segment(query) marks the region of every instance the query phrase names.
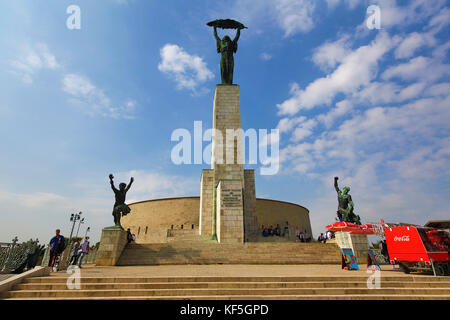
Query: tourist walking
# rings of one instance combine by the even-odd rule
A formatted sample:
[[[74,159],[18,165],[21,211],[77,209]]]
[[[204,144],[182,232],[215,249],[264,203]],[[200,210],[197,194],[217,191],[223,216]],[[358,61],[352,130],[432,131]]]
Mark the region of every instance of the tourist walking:
[[[50,252],[50,257],[48,266],[53,268],[57,259],[65,249],[65,240],[64,236],[60,235],[60,229],[56,229],[56,235],[51,239],[49,244]]]
[[[78,239],[76,239],[73,245],[71,253],[71,256],[69,264],[72,265],[76,265],[77,263],[78,257],[78,253],[80,246],[80,240]]]
[[[80,250],[79,261],[79,265],[78,263],[79,268],[82,268],[82,265],[81,267],[84,258],[89,252],[90,247],[89,246],[89,237],[86,237],[85,240],[81,246]]]

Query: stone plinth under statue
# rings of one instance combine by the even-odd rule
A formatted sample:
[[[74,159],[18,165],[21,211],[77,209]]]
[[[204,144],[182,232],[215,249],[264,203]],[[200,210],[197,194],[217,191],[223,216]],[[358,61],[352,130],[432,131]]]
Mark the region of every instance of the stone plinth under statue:
[[[213,131],[211,169],[202,171],[201,186],[199,235],[216,235],[219,243],[239,242],[250,241],[257,236],[258,224],[256,216],[256,200],[254,174],[254,170],[244,170],[243,163],[242,135],[240,109],[239,85],[217,85],[214,96],[213,119]]]
[[[96,266],[114,266],[117,262],[124,249],[127,244],[127,232],[121,228],[116,226],[105,228],[102,231],[100,245],[97,253],[96,262]]]
[[[216,220],[216,229],[217,239],[219,243],[227,243],[236,242],[240,243],[244,242],[244,217],[242,193],[243,187],[240,180],[220,180],[220,181],[217,187]]]

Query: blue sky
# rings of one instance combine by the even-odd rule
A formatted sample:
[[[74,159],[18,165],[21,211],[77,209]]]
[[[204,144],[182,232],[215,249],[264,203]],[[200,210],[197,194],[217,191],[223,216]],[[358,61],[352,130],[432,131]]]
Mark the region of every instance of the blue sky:
[[[203,121],[204,130],[212,126],[212,103],[215,85],[220,82],[219,59],[211,29],[204,24],[216,18],[235,18],[249,27],[242,32],[235,60],[234,82],[240,85],[242,124],[244,129],[280,129],[280,172],[273,176],[256,176],[256,196],[300,203],[309,209],[315,235],[334,220],[337,204],[332,177],[339,175],[341,185],[348,185],[363,222],[385,220],[422,224],[431,219],[448,219],[450,210],[449,129],[450,114],[449,5],[443,0],[379,1],[336,0],[237,0],[231,1],[47,0],[45,6],[35,1],[14,1],[0,0],[0,115],[1,119],[0,196],[2,207],[0,241],[10,241],[16,234],[22,241],[31,237],[47,241],[57,227],[66,235],[70,233],[69,215],[82,210],[87,222],[81,229],[91,226],[93,240],[98,241],[102,227],[112,224],[111,208],[113,200],[107,177],[111,171],[118,182],[134,176],[136,180],[128,201],[165,197],[199,195],[200,172],[209,165],[174,165],[169,156],[175,143],[170,141],[171,134],[177,127],[192,130],[194,121]],[[381,30],[366,28],[366,9],[373,3],[381,8]],[[66,8],[77,4],[81,10],[81,30],[68,30]]]

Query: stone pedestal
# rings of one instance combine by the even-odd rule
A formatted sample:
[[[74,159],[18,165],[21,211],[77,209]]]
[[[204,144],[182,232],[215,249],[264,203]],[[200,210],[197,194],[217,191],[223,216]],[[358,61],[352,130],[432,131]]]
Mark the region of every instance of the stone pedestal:
[[[240,180],[221,180],[217,188],[216,226],[217,238],[219,243],[240,243],[244,242],[243,199],[243,187]]]
[[[203,170],[201,181],[199,224],[199,235],[211,235],[216,234],[220,242],[231,242],[234,237],[233,242],[250,241],[256,237],[258,226],[256,212],[255,178],[253,170],[244,170],[244,151],[242,145],[242,137],[239,89],[239,85],[217,85],[214,97],[212,155],[210,170]],[[236,201],[230,208],[223,200],[223,191],[229,189],[240,190],[239,208]],[[237,228],[236,224],[243,224]]]
[[[97,254],[96,261],[96,266],[114,266],[117,262],[124,249],[127,244],[127,232],[120,228],[116,227],[103,228],[101,237],[100,244]]]
[[[369,247],[367,235],[352,234],[348,232],[336,232],[335,235],[337,243],[340,248],[352,248],[353,252],[356,257],[358,265],[361,267],[367,264],[367,255]]]

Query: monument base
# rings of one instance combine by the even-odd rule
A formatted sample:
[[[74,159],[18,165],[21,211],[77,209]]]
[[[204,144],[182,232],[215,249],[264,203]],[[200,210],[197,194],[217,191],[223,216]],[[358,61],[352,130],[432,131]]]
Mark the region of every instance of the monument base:
[[[336,232],[335,235],[338,246],[342,249],[344,248],[348,248],[352,249],[355,256],[357,260],[358,265],[360,266],[366,265],[367,259],[367,255],[369,247],[367,235],[353,234],[346,232]]]
[[[221,180],[217,187],[217,213],[216,224],[217,238],[219,243],[244,243],[244,224],[243,217],[242,182],[239,180]]]
[[[108,227],[103,229],[102,232],[100,244],[97,255],[96,262],[96,266],[115,266],[127,243],[127,232],[122,229],[122,228],[114,226],[115,227]]]

